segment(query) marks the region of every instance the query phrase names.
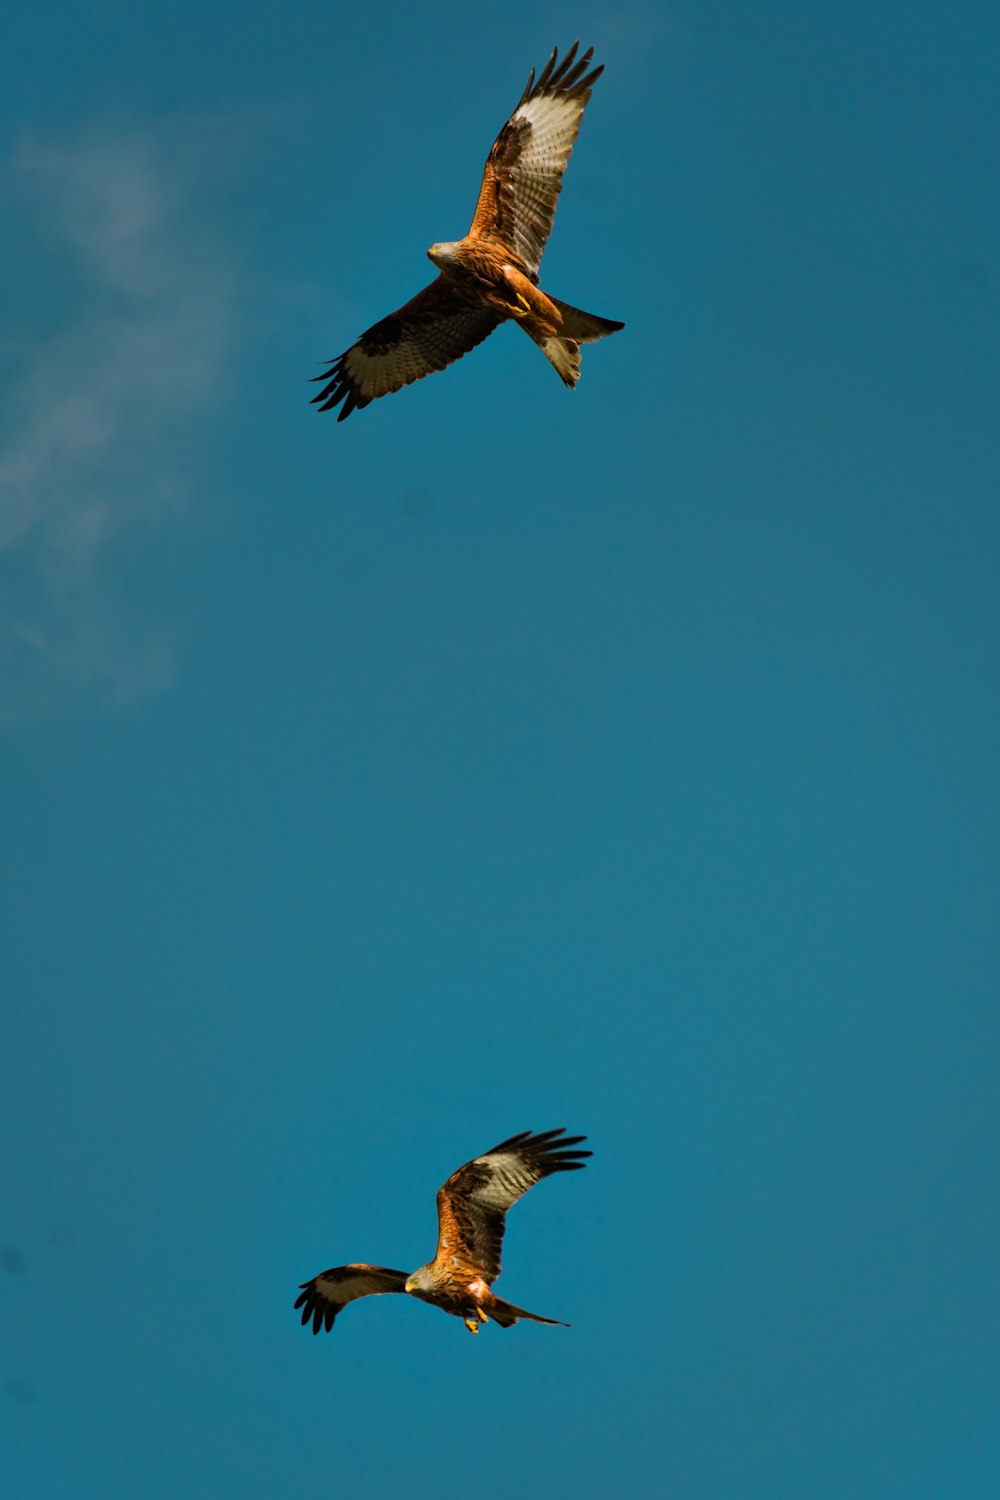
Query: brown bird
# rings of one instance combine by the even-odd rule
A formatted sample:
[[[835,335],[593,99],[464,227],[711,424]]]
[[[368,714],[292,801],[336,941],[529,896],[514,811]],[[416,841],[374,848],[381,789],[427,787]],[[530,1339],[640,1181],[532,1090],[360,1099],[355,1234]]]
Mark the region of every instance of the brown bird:
[[[494,1296],[490,1288],[501,1272],[501,1251],[507,1210],[533,1185],[552,1173],[581,1169],[592,1152],[574,1149],[586,1136],[567,1136],[562,1128],[534,1134],[527,1130],[508,1139],[454,1171],[437,1193],[439,1234],[435,1259],[412,1273],[361,1263],[332,1268],[303,1284],[294,1308],[302,1308],[301,1324],[331,1330],[338,1314],[349,1302],[368,1295],[405,1292],[462,1319],[471,1333],[478,1333],[480,1324],[492,1320],[507,1328],[522,1318],[553,1325],[560,1321],[539,1316]]]
[[[592,47],[577,60],[575,42],[559,65],[555,48],[536,83],[534,69],[514,112],[498,136],[487,159],[474,218],[468,234],[462,240],[433,244],[426,254],[439,269],[438,278],[397,311],[370,328],[318,378],[326,383],[314,401],[323,412],[343,403],[337,419],[454,362],[484,340],[502,322],[512,319],[534,340],[568,386],[574,387],[580,374],[580,346],[622,329],[624,324],[584,312],[540,291],[538,265],[552,226],[562,179],[593,86],[604,66],[589,69]]]

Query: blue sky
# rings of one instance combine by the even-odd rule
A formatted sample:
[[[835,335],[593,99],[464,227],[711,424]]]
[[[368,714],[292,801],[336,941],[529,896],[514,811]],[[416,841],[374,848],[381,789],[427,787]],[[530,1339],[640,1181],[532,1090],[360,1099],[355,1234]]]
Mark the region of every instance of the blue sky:
[[[1,62],[0,704],[3,946],[0,1410],[11,1492],[23,1497],[437,1495],[446,1479],[500,1497],[666,1493],[695,1500],[986,1500],[999,1487],[997,1244],[998,583],[996,9],[980,4],[509,4],[498,18],[469,7],[56,5],[11,16]],[[568,173],[542,280],[554,294],[629,326],[588,351],[572,395],[527,340],[508,327],[456,366],[339,424],[309,408],[307,378],[430,279],[425,246],[465,232],[486,152],[534,66],[579,35],[605,63]],[[487,1328],[482,1338],[408,1298],[367,1301],[313,1340],[290,1308],[299,1280],[353,1258],[416,1267],[434,1250],[433,1190],[457,1164],[516,1130],[562,1125],[590,1135],[590,1169],[543,1184],[512,1212],[500,1293],[574,1327]]]

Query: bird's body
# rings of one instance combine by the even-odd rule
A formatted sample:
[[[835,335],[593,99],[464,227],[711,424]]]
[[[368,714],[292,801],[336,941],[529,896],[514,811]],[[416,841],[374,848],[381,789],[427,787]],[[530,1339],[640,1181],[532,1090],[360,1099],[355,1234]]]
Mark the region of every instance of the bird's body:
[[[463,356],[505,321],[515,319],[541,349],[568,386],[575,386],[580,370],[580,346],[620,330],[624,324],[580,311],[542,292],[538,286],[540,258],[550,232],[563,176],[593,84],[604,68],[588,69],[592,48],[576,60],[576,42],[557,67],[555,50],[536,83],[533,71],[521,99],[494,144],[487,161],[473,223],[464,239],[432,245],[428,253],[440,276],[403,307],[368,330],[318,378],[326,382],[315,402],[325,411],[342,404],[337,420]]]
[[[427,253],[457,294],[470,304],[485,303],[507,318],[516,318],[532,337],[548,337],[558,333],[564,320],[560,306],[546,295],[530,278],[523,264],[505,246],[467,238],[457,242],[432,246]]]
[[[439,1233],[435,1258],[412,1273],[361,1262],[333,1268],[303,1284],[294,1307],[302,1309],[302,1324],[312,1323],[314,1334],[324,1327],[329,1331],[342,1307],[362,1296],[404,1292],[463,1320],[470,1332],[477,1333],[481,1324],[492,1320],[508,1328],[521,1318],[552,1325],[560,1321],[536,1315],[495,1296],[491,1285],[499,1276],[506,1211],[536,1182],[553,1173],[582,1168],[591,1153],[574,1149],[585,1137],[570,1137],[560,1129],[537,1133],[522,1132],[467,1163],[448,1178],[437,1194]]]

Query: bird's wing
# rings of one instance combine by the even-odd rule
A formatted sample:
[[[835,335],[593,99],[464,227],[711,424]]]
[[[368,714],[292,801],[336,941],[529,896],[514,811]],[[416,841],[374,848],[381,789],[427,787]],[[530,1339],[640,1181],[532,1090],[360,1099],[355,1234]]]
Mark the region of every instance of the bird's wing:
[[[468,237],[498,240],[513,249],[536,279],[542,253],[551,230],[562,179],[594,83],[603,70],[603,65],[588,71],[594,50],[590,47],[578,60],[576,42],[559,64],[555,48],[536,83],[534,69],[515,111],[498,136],[487,160],[475,214]]]
[[[363,408],[376,398],[396,391],[460,358],[485,339],[503,318],[485,305],[472,304],[460,298],[442,275],[406,304],[368,330],[317,379],[327,382],[313,402],[324,412],[344,402],[337,419],[342,421],[356,408]]]
[[[592,1152],[571,1149],[587,1137],[566,1136],[562,1128],[534,1134],[528,1130],[512,1137],[461,1167],[447,1179],[437,1194],[439,1237],[435,1263],[449,1268],[455,1257],[463,1264],[476,1267],[489,1283],[499,1277],[506,1212],[526,1191],[543,1178],[555,1172],[581,1169]]]
[[[324,1328],[330,1332],[335,1319],[342,1308],[352,1301],[365,1296],[404,1292],[408,1273],[384,1267],[359,1263],[328,1269],[308,1282],[301,1284],[301,1291],[294,1305],[296,1310],[302,1309],[301,1321],[304,1326],[312,1322],[314,1335]]]

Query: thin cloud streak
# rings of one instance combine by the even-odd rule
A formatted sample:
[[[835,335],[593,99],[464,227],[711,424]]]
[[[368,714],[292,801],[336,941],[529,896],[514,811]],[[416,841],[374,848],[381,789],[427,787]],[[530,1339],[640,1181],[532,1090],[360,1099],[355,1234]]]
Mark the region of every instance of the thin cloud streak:
[[[184,199],[191,196],[192,171],[158,140],[142,134],[102,133],[64,143],[23,142],[7,165],[8,187],[31,206],[45,237],[68,251],[75,280],[63,326],[49,337],[22,341],[22,369],[4,394],[5,429],[0,436],[0,568],[4,581],[0,621],[0,683],[5,717],[17,718],[84,690],[116,699],[162,690],[173,673],[169,633],[161,623],[136,619],[114,595],[107,568],[115,550],[149,537],[183,504],[195,477],[183,457],[186,437],[195,438],[198,415],[219,385],[231,340],[235,277],[221,249],[200,232]]]

